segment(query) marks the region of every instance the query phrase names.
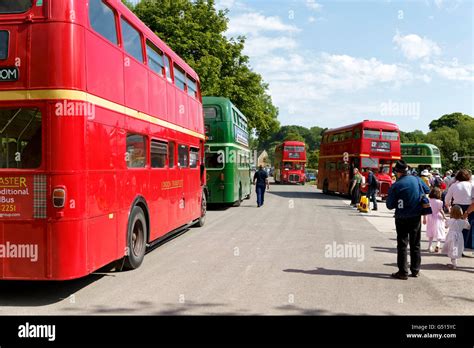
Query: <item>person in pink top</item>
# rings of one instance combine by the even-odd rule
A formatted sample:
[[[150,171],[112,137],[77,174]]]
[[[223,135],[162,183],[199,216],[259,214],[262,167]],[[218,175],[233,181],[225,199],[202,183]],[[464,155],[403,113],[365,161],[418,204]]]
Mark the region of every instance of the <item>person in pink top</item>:
[[[427,224],[427,229],[426,234],[428,238],[429,242],[428,250],[430,253],[435,252],[437,253],[441,251],[441,241],[444,241],[446,236],[445,233],[445,223],[446,217],[443,210],[443,201],[441,201],[441,191],[439,187],[434,187],[430,192],[429,197],[430,205],[432,209],[432,214],[423,216],[423,224]],[[433,241],[436,241],[437,244],[435,249],[433,251]]]

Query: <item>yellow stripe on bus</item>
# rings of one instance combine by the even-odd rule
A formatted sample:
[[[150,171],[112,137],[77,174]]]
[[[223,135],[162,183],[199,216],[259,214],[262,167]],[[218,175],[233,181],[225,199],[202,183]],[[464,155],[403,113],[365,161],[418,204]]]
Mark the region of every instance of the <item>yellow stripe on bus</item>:
[[[169,122],[127,107],[88,93],[83,91],[59,89],[49,89],[45,90],[24,90],[0,91],[0,101],[13,101],[36,100],[70,100],[87,102],[128,116],[145,121],[168,128],[202,139],[205,139],[205,135],[174,124]]]

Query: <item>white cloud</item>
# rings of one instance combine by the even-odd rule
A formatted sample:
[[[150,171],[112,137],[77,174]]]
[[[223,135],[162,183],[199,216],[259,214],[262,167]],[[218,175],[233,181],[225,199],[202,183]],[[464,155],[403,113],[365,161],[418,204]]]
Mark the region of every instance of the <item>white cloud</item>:
[[[379,88],[385,87],[394,88],[418,78],[411,73],[406,67],[395,64],[386,64],[374,58],[369,59],[354,57],[347,55],[339,55],[324,53],[314,56],[304,56],[298,53],[288,55],[268,56],[263,59],[258,59],[255,67],[258,72],[262,74],[269,85],[269,90],[275,105],[281,107],[282,115],[289,115],[292,123],[297,121],[293,119],[297,114],[302,123],[311,123],[311,117],[319,105],[325,105],[337,96],[338,98],[346,93],[352,94],[358,91],[362,91],[372,87]]]
[[[236,0],[217,0],[216,3],[217,10],[218,9],[231,9],[235,4]]]
[[[306,6],[310,9],[316,11],[320,11],[322,9],[322,5],[318,3],[314,0],[306,0]]]
[[[438,44],[432,41],[425,37],[423,38],[415,34],[410,34],[403,37],[398,31],[394,37],[393,36],[393,41],[402,52],[406,58],[410,60],[422,59],[428,59],[433,56],[441,54],[441,49]]]
[[[271,16],[267,17],[259,13],[251,12],[253,13],[245,13],[232,18],[231,17],[227,34],[234,35],[232,34],[246,35],[251,34],[256,35],[262,32],[269,32],[273,31],[291,33],[299,32],[301,30],[295,26],[283,23],[279,17]]]
[[[284,36],[279,37],[255,36],[250,36],[246,41],[244,53],[254,59],[261,57],[265,57],[275,50],[292,50],[297,48],[297,42],[292,38]]]
[[[474,81],[474,64],[467,65],[463,65],[456,62],[456,61],[448,63],[448,62],[438,61],[434,63],[425,63],[421,65],[421,68],[426,71],[432,71],[436,73],[440,76],[447,79],[451,80],[466,81]]]

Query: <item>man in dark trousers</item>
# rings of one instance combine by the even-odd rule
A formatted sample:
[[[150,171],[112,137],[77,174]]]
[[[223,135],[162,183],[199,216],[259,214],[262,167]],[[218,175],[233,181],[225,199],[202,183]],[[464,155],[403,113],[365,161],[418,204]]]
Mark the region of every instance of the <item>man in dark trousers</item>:
[[[398,179],[390,188],[386,203],[388,209],[395,209],[395,221],[397,236],[397,258],[398,272],[392,274],[393,278],[408,280],[407,249],[408,243],[410,246],[410,268],[412,277],[418,277],[421,264],[421,249],[420,245],[421,235],[421,198],[423,194],[429,193],[430,189],[424,182],[417,177],[408,174],[408,165],[401,160],[396,163],[394,170]]]
[[[264,199],[265,189],[269,189],[269,185],[268,176],[267,172],[264,170],[262,165],[260,165],[258,171],[255,172],[253,180],[253,184],[256,185],[257,205],[259,207],[261,207],[264,203]]]
[[[369,170],[367,182],[368,186],[367,193],[368,201],[373,203],[373,211],[378,211],[376,194],[378,189],[378,182],[376,176],[377,169],[372,169],[374,170]]]

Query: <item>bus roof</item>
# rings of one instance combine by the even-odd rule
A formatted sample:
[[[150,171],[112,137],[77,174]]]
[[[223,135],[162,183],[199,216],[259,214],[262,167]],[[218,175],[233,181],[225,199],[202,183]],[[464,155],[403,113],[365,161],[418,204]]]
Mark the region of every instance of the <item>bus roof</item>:
[[[283,141],[282,144],[286,146],[305,146],[305,143],[300,141]]]
[[[138,29],[144,34],[156,45],[166,54],[171,57],[171,59],[188,73],[191,77],[197,81],[199,81],[199,77],[195,71],[181,58],[162,40],[151,30],[120,0],[109,0],[109,3],[113,5],[120,13],[124,15],[129,22]]]
[[[226,107],[230,106],[231,107],[238,112],[239,115],[243,117],[246,121],[248,121],[247,117],[230,101],[230,99],[224,97],[208,96],[204,96],[202,99],[204,107],[208,105],[220,105],[218,106]]]
[[[426,143],[401,143],[401,146],[404,147],[410,147],[414,146],[423,147],[434,148],[438,149],[439,148],[435,145]]]
[[[364,121],[357,123],[337,128],[327,129],[329,130],[324,131],[324,134],[331,133],[335,132],[334,133],[349,129],[351,129],[359,126],[363,128],[373,128],[390,130],[394,130],[398,131],[399,129],[398,125],[397,125],[393,123],[382,121],[378,121],[364,120]]]

